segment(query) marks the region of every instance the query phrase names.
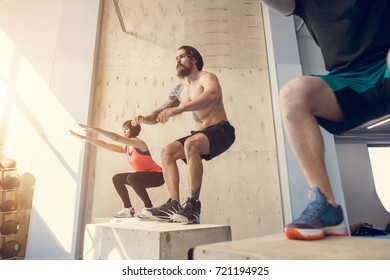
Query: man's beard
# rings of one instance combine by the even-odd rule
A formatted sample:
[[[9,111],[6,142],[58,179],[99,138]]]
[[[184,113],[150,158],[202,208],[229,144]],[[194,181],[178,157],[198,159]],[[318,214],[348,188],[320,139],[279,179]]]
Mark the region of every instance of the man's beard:
[[[177,75],[179,78],[183,78],[189,75],[190,74],[190,70],[184,66],[183,65],[179,65],[179,66],[183,66],[179,69],[177,67]]]

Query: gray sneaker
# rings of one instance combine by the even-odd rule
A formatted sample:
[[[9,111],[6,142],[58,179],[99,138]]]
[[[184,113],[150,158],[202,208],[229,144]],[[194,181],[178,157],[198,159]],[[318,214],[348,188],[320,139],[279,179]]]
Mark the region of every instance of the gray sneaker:
[[[170,198],[166,203],[158,207],[156,207],[150,208],[145,210],[146,214],[150,219],[155,220],[160,220],[169,221],[171,220],[173,215],[178,212],[182,209],[182,207],[179,203],[179,202]]]
[[[143,208],[140,213],[137,213],[136,216],[140,219],[150,219],[152,215],[152,213],[150,211],[151,208]]]
[[[171,221],[175,222],[191,224],[199,224],[200,222],[200,218],[201,204],[199,200],[195,200],[191,198],[188,198],[186,202],[184,203],[184,207],[179,212],[174,214]]]

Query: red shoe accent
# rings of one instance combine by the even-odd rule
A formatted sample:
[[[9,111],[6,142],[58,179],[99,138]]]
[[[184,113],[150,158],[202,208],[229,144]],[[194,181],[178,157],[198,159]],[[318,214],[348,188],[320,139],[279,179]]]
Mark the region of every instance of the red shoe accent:
[[[135,214],[135,209],[132,207],[128,209],[130,209],[130,214],[133,218]]]
[[[286,228],[285,230],[285,234],[288,239],[301,240],[305,240],[309,241],[316,240],[324,239],[325,237],[326,236],[322,233],[323,234],[313,235],[303,235],[298,229],[294,228]]]

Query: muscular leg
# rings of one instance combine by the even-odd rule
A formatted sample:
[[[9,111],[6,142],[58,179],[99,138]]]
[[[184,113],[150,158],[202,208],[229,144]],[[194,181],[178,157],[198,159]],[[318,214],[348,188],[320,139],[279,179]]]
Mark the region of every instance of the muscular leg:
[[[203,166],[200,155],[203,154],[208,154],[210,151],[210,146],[208,138],[202,133],[198,133],[188,138],[184,144],[184,149],[187,161],[188,177],[189,184],[191,193],[191,197],[198,201],[202,183],[203,171]]]
[[[333,121],[341,121],[343,117],[340,107],[334,94],[324,81],[315,77],[299,77],[287,83],[282,89],[280,93],[280,103],[284,128],[290,144],[294,153],[311,188],[318,187],[324,195],[328,198],[328,202],[335,205],[335,201],[331,187],[325,164],[324,153],[324,144],[320,129],[315,118],[317,116]]]
[[[179,188],[179,184],[180,180],[178,168],[176,161],[181,158],[184,158],[184,150],[182,144],[176,141],[169,144],[162,150],[161,155],[162,162],[163,168],[164,178],[171,198],[179,202],[180,202]]]

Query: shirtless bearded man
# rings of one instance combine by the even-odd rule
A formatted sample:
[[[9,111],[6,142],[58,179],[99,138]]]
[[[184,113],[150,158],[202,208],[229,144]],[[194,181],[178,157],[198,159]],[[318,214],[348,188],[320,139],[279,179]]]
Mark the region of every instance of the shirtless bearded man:
[[[170,94],[168,101],[148,116],[139,115],[135,118],[135,122],[148,124],[165,123],[172,117],[185,112],[192,112],[198,130],[194,131],[189,135],[172,142],[162,149],[161,155],[164,175],[170,197],[167,202],[159,207],[149,208],[150,218],[174,221],[174,222],[195,223],[200,223],[200,211],[201,205],[199,198],[202,183],[203,171],[202,159],[209,160],[226,151],[233,143],[235,139],[235,129],[229,122],[223,104],[221,87],[216,75],[202,70],[203,66],[203,59],[199,52],[191,46],[183,46],[178,49],[176,56],[176,64],[177,76],[182,79],[182,83],[175,87]],[[179,173],[177,163],[178,159],[183,159],[187,164],[189,186],[191,195],[182,207],[180,203],[179,188]]]

